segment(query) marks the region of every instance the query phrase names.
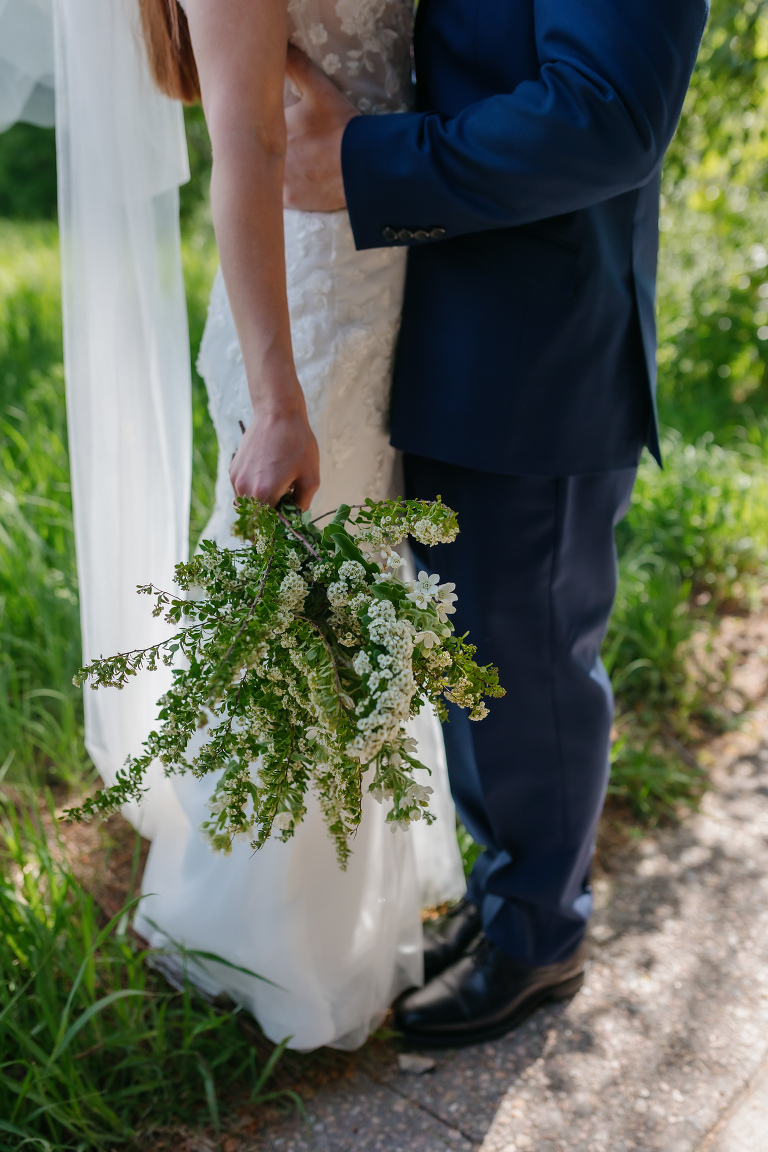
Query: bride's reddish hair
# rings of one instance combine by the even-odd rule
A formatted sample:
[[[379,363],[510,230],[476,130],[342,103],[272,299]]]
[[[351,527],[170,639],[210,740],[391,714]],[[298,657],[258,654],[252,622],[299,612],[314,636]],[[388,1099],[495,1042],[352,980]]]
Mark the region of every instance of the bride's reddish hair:
[[[142,28],[150,68],[156,84],[166,95],[189,104],[199,101],[201,97],[198,73],[193,51],[186,14],[176,0],[139,0]]]

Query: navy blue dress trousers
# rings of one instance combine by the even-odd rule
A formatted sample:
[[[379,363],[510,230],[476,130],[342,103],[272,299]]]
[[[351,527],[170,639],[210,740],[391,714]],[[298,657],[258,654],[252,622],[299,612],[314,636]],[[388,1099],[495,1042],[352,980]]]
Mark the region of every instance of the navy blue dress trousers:
[[[445,730],[451,785],[460,815],[484,850],[470,878],[470,897],[482,906],[485,932],[506,953],[529,964],[548,964],[568,956],[581,939],[590,910],[589,866],[607,779],[613,697],[599,655],[615,594],[614,524],[626,508],[643,444],[659,457],[655,409],[655,295],[659,171],[678,120],[708,13],[707,0],[420,0],[413,39],[418,101],[415,112],[352,118],[343,136],[342,165],[348,208],[357,247],[410,246],[402,324],[395,362],[391,419],[392,444],[404,451],[408,495],[443,499],[458,512],[461,532],[455,544],[421,553],[423,563],[458,585],[458,633],[469,630],[481,661],[497,663],[507,695],[476,725],[456,708]]]
[[[453,544],[418,550],[420,560],[443,579],[456,582],[458,597],[453,622],[459,636],[468,631],[481,663],[496,663],[507,696],[489,702],[490,713],[482,722],[470,722],[465,712],[454,706],[444,731],[451,789],[460,817],[475,841],[485,847],[470,877],[468,895],[482,909],[485,934],[504,951],[527,964],[542,965],[565,959],[579,944],[592,908],[588,879],[596,829],[608,779],[613,697],[599,654],[615,595],[616,569],[613,530],[628,506],[636,469],[574,477],[520,477],[490,474],[408,454],[404,459],[407,495],[433,500],[438,494],[458,513],[461,532]]]

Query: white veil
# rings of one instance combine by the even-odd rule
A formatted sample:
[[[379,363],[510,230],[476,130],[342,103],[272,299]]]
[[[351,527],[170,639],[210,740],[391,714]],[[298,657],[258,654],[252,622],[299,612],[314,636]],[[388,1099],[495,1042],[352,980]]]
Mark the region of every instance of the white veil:
[[[54,122],[54,84],[52,0],[0,0],[0,133],[17,121],[22,120],[50,127]]]
[[[189,178],[181,105],[158,94],[150,79],[139,32],[137,0],[42,0],[0,0],[0,31],[14,29],[14,38],[0,38],[0,124],[4,127],[30,110],[30,98],[55,73],[56,116],[66,389],[84,660],[151,644],[168,632],[166,626],[151,617],[149,599],[136,595],[136,584],[152,582],[171,589],[174,564],[186,558],[191,470],[191,406],[189,349],[178,218],[178,186]],[[136,678],[123,692],[86,692],[86,745],[104,781],[109,782],[155,721],[157,697],[167,688],[170,672]],[[150,837],[169,785],[157,779],[146,802],[128,816]]]

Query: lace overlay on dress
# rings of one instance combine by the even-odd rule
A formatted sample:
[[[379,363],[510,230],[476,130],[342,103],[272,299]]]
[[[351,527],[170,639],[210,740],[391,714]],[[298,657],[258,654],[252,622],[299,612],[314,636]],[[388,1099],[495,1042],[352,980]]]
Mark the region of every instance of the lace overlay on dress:
[[[336,0],[335,5],[321,0],[288,0],[288,13],[295,29],[290,40],[305,52],[327,74],[362,113],[404,111],[412,105],[410,46],[413,8],[402,0]]]

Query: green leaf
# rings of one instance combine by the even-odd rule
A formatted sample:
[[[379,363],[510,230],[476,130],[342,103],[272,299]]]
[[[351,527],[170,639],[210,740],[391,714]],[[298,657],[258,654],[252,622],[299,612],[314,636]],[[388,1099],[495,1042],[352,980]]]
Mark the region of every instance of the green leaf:
[[[72,1024],[53,1050],[49,1059],[49,1068],[67,1048],[74,1038],[90,1020],[114,1003],[120,1000],[133,997],[150,997],[152,993],[134,989],[120,989],[108,994],[89,1006]]]

